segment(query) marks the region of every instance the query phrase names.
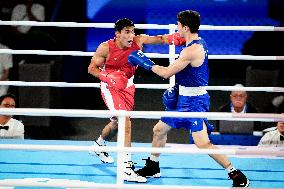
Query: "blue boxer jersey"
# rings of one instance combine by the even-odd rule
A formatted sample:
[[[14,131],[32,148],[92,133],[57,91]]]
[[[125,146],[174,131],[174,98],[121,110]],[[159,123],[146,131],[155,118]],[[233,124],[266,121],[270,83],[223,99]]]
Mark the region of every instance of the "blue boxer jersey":
[[[199,38],[198,40],[194,40],[185,47],[188,47],[194,44],[198,44],[202,45],[204,49],[205,57],[204,61],[202,65],[198,67],[193,67],[189,64],[182,70],[175,75],[179,96],[178,94],[177,104],[175,109],[166,109],[166,111],[189,112],[208,112],[210,104],[210,97],[206,90],[205,90],[204,86],[208,86],[209,75],[208,60],[208,49],[206,43],[203,39]],[[191,130],[191,132],[201,131],[203,128],[203,120],[207,126],[208,132],[210,134],[214,127],[210,124],[206,118],[178,118],[162,117],[160,120],[174,128],[185,128]]]

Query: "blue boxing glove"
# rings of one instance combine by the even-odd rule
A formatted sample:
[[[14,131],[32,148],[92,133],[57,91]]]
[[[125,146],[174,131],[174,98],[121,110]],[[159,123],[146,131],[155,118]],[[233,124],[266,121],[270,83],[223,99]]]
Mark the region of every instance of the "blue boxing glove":
[[[165,91],[162,98],[164,106],[165,105],[168,111],[169,110],[175,109],[177,104],[179,92],[178,89],[178,85],[174,85],[176,86],[171,87]]]
[[[137,50],[139,51],[135,51],[131,53],[128,57],[128,61],[131,66],[137,66],[137,65],[142,67],[147,70],[151,70],[153,65],[156,64],[148,58],[141,50]]]

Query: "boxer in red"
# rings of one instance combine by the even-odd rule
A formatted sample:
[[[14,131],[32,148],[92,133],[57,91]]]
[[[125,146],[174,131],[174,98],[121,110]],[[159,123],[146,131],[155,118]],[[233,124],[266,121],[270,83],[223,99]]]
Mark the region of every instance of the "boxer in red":
[[[134,74],[137,66],[131,66],[128,62],[128,56],[131,52],[142,49],[144,44],[170,44],[181,45],[185,44],[185,41],[177,32],[169,35],[150,36],[144,35],[135,35],[134,30],[134,23],[130,20],[126,18],[118,20],[115,24],[115,38],[102,43],[98,47],[91,60],[91,62],[88,68],[88,73],[100,79],[101,81],[101,94],[109,110],[120,110],[133,111],[135,87],[133,83]],[[110,122],[105,127],[102,131],[100,137],[96,140],[94,145],[99,146],[105,146],[105,142],[108,141],[117,134],[118,125],[116,117],[112,117]],[[125,161],[124,180],[135,182],[147,182],[146,178],[140,176],[135,173],[133,163],[131,160],[131,154],[128,153]],[[126,118],[125,133],[125,147],[131,147],[131,122],[129,117]],[[113,163],[114,161],[112,157],[106,152],[93,152],[105,163]]]

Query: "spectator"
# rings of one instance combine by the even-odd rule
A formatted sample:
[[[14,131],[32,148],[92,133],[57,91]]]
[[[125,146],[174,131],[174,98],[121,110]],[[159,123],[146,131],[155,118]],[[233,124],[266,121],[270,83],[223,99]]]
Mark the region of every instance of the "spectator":
[[[258,113],[258,110],[252,105],[248,102],[248,96],[246,91],[232,91],[230,95],[230,102],[226,104],[221,106],[218,110],[220,112],[224,112],[241,113]],[[254,122],[254,130],[256,130],[260,127],[260,123],[258,122]],[[216,128],[218,131],[219,129],[219,121],[217,121]],[[237,84],[234,86],[239,87],[245,87],[241,84]]]
[[[11,68],[13,67],[12,56],[11,54],[0,54],[0,81],[5,81],[9,80],[9,73]],[[8,85],[0,85],[0,96],[1,96],[8,93],[7,92],[9,87]],[[8,47],[3,44],[0,43],[0,49],[8,49]]]
[[[24,139],[24,125],[19,121],[15,119],[13,119],[11,115],[0,115],[0,138],[19,139]],[[0,97],[0,108],[15,108],[16,106],[16,97],[12,94],[5,94]]]
[[[11,19],[13,21],[44,21],[45,19],[45,7],[41,4],[32,2],[34,1],[32,0],[25,0],[21,2],[23,3],[18,4],[14,7],[12,12]],[[31,26],[24,26],[18,25],[20,26],[15,26],[16,30],[20,33],[24,34],[28,33],[31,29]]]
[[[264,111],[270,113],[279,113],[284,112],[284,95],[280,95],[275,97],[274,97],[271,102],[265,109]]]
[[[248,97],[247,92],[245,91],[232,91],[230,95],[230,103],[228,103],[224,105],[219,108],[219,111],[224,112],[243,113],[256,113],[258,112],[256,108],[253,106],[247,101]],[[234,86],[239,87],[245,87],[241,84],[237,84]]]
[[[0,3],[0,20],[4,20],[5,21],[10,20],[11,16],[11,13],[14,6],[19,0],[1,0]],[[1,28],[2,30],[2,25]]]
[[[282,121],[283,122],[278,122],[276,127],[272,130],[266,133],[261,139],[258,145],[259,146],[267,146],[280,147],[284,147],[284,122]],[[282,113],[283,115],[284,117],[284,113]]]
[[[13,8],[18,2],[20,0],[1,0],[0,3],[0,20],[3,21],[9,21],[11,20],[11,16]],[[10,38],[11,33],[10,30],[11,26],[1,25],[0,33],[0,37],[1,35],[2,39],[5,39]],[[5,44],[7,44],[6,42]],[[10,46],[9,44],[8,46]]]
[[[20,26],[13,26],[12,31],[14,35],[17,40],[17,45],[14,49],[33,50],[31,49],[42,50],[54,50],[56,46],[56,41],[49,33],[44,31],[44,28],[40,28],[40,29],[36,27],[19,25]],[[18,4],[14,7],[11,16],[11,21],[33,21],[42,22],[46,20],[46,12],[47,0],[24,0]],[[27,63],[44,63],[49,62],[52,58],[51,56],[33,55],[27,55],[19,57],[17,61],[20,61],[24,59]],[[14,40],[16,39],[11,39]]]

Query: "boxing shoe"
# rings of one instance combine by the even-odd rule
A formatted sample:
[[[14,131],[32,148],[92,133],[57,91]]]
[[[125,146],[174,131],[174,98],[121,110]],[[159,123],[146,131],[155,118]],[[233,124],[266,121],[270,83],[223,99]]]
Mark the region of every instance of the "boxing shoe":
[[[95,151],[95,148],[99,146],[106,146],[104,145],[100,145],[96,140],[94,144],[93,147],[94,145],[94,150],[88,152],[92,155],[95,155],[99,157],[100,160],[104,163],[114,163],[114,159],[106,152]]]
[[[157,178],[161,177],[160,169],[159,164],[159,162],[157,162],[150,160],[149,156],[148,159],[143,159],[146,160],[146,163],[144,167],[136,171],[136,173],[137,173],[142,176],[145,177],[152,177]]]
[[[132,182],[143,183],[147,182],[147,179],[145,177],[141,176],[134,171],[135,167],[134,168],[134,163],[131,161],[126,161],[128,162],[124,162],[124,167],[123,178],[125,181]]]
[[[236,171],[233,171],[229,173],[228,172],[229,178],[233,180],[233,187],[248,187],[249,185],[249,181],[245,175],[239,170],[234,170]]]

